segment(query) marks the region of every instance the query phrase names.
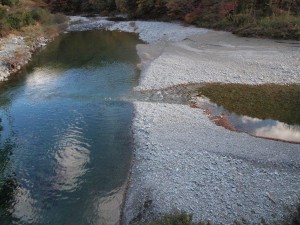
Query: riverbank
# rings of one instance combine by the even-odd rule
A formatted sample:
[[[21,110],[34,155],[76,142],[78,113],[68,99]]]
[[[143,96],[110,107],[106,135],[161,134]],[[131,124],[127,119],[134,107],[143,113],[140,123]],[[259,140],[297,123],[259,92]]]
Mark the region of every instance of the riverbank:
[[[46,3],[42,1],[30,1],[32,0],[24,1],[22,0],[18,1],[12,1],[8,0],[0,3],[0,60],[0,82],[7,79],[11,75],[17,72],[30,61],[33,53],[45,45],[59,35],[67,26],[67,17],[62,14],[51,14]]]
[[[195,221],[210,221],[214,224],[232,224],[234,220],[241,221],[245,220],[251,223],[259,223],[262,219],[271,224],[290,219],[295,214],[300,195],[300,156],[299,145],[255,138],[245,134],[235,133],[216,126],[210,121],[202,110],[179,104],[153,103],[140,100],[135,102],[135,116],[132,127],[134,140],[134,159],[123,211],[123,223],[128,224],[139,224],[143,221],[150,221],[165,213],[180,211],[192,213]],[[279,43],[275,41],[243,38],[238,38],[226,32],[218,32],[192,27],[185,27],[180,24],[135,21],[121,22],[108,21],[102,18],[84,18],[76,17],[68,31],[99,29],[116,30],[139,33],[140,38],[148,43],[136,46],[141,59],[141,80],[135,91],[157,89],[157,97],[161,98],[159,89],[179,84],[202,83],[216,82],[256,84],[271,83],[300,83],[299,70],[299,42],[287,42]],[[16,42],[23,43],[19,38]]]
[[[299,186],[299,161],[300,157],[299,146],[280,142],[259,139],[243,134],[231,132],[219,127],[214,126],[206,117],[201,110],[179,105],[136,102],[136,120],[134,121],[136,146],[135,155],[135,161],[132,171],[132,177],[125,207],[125,224],[138,224],[137,220],[146,221],[153,220],[162,213],[174,213],[174,211],[183,211],[193,214],[195,221],[210,221],[214,224],[231,224],[235,221],[246,221],[257,224],[263,220],[270,224],[274,224],[291,219],[299,200],[300,191]],[[179,84],[196,82],[205,83],[213,82],[258,84],[267,83],[299,83],[299,48],[295,47],[290,43],[278,43],[274,41],[237,38],[230,34],[222,32],[208,32],[201,35],[191,36],[180,42],[168,42],[161,54],[149,63],[147,59],[152,57],[148,50],[152,46],[139,45],[138,50],[145,65],[141,75],[141,81],[136,90],[157,89],[159,94],[159,89]]]
[[[10,34],[12,35],[0,39],[0,82],[8,79],[12,75],[16,73],[31,60],[33,54],[39,49],[45,46],[50,41],[54,38],[45,37],[43,36],[32,39],[28,42],[25,36]]]
[[[201,110],[184,105],[135,101],[135,118],[133,122],[133,130],[135,146],[133,164],[123,212],[123,224],[139,224],[144,221],[151,221],[163,214],[183,211],[193,214],[194,221],[209,221],[214,224],[231,224],[235,221],[257,223],[263,221],[273,224],[291,220],[295,214],[300,195],[300,156],[299,145],[255,138],[246,134],[236,133],[214,125]],[[300,83],[299,42],[295,42],[240,38],[229,33],[213,31],[169,23],[132,21],[124,22],[114,22],[99,18],[85,19],[72,26],[68,30],[108,29],[139,33],[140,38],[148,44],[137,45],[138,54],[141,58],[141,80],[135,91],[157,89],[157,97],[161,98],[159,89],[180,84],[221,82],[222,83],[237,83],[252,84],[275,83],[281,84]]]

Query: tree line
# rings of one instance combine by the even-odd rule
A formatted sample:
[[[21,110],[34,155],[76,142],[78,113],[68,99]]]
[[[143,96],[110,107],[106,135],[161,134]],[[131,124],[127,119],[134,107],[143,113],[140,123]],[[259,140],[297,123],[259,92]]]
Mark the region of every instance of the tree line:
[[[300,40],[300,0],[45,0],[49,5],[51,10],[55,12],[63,12],[69,14],[78,14],[93,13],[108,16],[120,13],[125,14],[131,19],[147,19],[170,20],[183,20],[187,23],[203,27],[232,31],[243,36],[262,36],[275,38]]]
[[[205,14],[206,11],[211,11],[220,17],[231,14],[250,13],[256,16],[263,16],[284,13],[282,11],[300,15],[300,0],[45,0],[50,6],[53,11],[58,11],[68,13],[82,13],[89,12],[107,14],[118,12],[125,13],[134,18],[166,17],[179,19],[183,19],[190,14],[196,15]]]

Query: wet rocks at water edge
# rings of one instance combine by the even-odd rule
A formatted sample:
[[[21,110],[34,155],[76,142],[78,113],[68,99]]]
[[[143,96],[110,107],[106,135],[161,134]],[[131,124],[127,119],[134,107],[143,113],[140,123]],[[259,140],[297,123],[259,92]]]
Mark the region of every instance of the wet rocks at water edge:
[[[27,44],[26,37],[20,36],[11,35],[1,39],[0,42],[0,81],[6,80],[12,74],[17,72],[25,65],[29,62],[34,52],[43,47],[51,40],[45,37],[38,37],[30,41],[30,44]]]

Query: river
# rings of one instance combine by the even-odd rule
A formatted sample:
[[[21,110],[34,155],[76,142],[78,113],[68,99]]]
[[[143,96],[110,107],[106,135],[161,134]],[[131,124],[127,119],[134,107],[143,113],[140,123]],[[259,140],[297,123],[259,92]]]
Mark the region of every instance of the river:
[[[122,201],[124,185],[126,181],[130,164],[132,152],[131,122],[133,117],[133,106],[130,102],[122,101],[120,97],[129,93],[133,86],[137,85],[139,74],[136,65],[139,59],[136,53],[136,44],[140,43],[137,35],[128,33],[104,31],[85,31],[64,34],[35,56],[31,63],[25,68],[23,72],[0,87],[0,114],[2,129],[0,133],[0,224],[44,224],[117,224],[119,219],[119,208]]]

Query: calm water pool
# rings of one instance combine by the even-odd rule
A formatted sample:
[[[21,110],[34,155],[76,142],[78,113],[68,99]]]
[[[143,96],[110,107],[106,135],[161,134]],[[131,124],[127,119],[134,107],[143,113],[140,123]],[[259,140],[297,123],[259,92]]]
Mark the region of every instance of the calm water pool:
[[[300,84],[284,85],[270,84],[254,86],[256,85],[229,84],[211,84],[199,88],[198,91],[200,96],[207,96],[209,99],[202,98],[202,108],[208,109],[213,117],[222,115],[230,123],[234,130],[248,133],[254,136],[267,138],[290,142],[296,143],[300,143]]]
[[[118,222],[118,209],[122,199],[122,188],[126,180],[131,158],[131,135],[130,128],[133,115],[133,107],[131,103],[119,100],[121,96],[128,94],[132,88],[137,84],[139,75],[136,65],[138,61],[135,46],[140,42],[136,35],[127,33],[103,31],[89,31],[64,34],[54,42],[48,45],[46,49],[36,55],[33,61],[20,76],[0,86],[0,112],[1,124],[3,128],[0,132],[0,224],[61,224],[114,224]]]

